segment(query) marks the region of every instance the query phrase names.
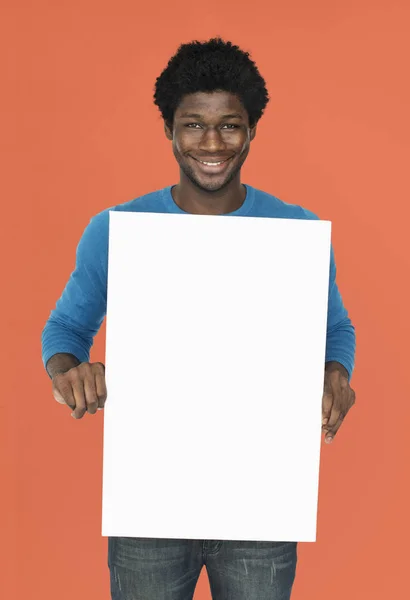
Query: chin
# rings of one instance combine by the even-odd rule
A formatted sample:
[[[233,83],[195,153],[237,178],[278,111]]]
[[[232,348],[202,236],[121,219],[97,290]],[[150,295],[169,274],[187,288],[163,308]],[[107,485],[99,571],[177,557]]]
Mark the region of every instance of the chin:
[[[217,192],[225,187],[231,182],[233,178],[229,176],[229,178],[222,180],[215,180],[217,179],[211,180],[211,179],[203,181],[200,180],[192,177],[191,181],[200,189],[209,192]]]
[[[203,190],[209,192],[216,192],[222,189],[226,186],[228,182],[218,183],[219,182],[211,183],[213,182],[205,183],[204,183],[196,182],[197,187],[198,187]]]

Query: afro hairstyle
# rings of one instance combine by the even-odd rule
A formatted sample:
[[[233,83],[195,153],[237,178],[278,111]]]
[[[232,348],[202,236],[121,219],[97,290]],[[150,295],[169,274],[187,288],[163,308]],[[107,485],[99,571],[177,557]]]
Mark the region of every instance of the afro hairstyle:
[[[201,92],[226,91],[237,96],[248,113],[250,127],[254,126],[260,119],[268,102],[269,98],[264,79],[260,74],[256,65],[249,54],[230,42],[217,37],[205,42],[195,41],[180,45],[176,53],[169,61],[166,67],[156,80],[154,98],[154,104],[158,106],[165,123],[172,127],[175,111],[185,95]]]

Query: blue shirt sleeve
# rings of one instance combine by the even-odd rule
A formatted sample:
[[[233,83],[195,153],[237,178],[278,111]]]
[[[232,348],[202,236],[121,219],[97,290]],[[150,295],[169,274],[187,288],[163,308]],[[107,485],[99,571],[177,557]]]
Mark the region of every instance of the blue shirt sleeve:
[[[350,319],[344,304],[336,282],[336,266],[333,245],[331,245],[330,260],[329,285],[327,325],[326,347],[325,362],[329,362],[333,361],[338,362],[344,366],[348,373],[350,382],[353,373],[356,348],[356,336],[355,329]],[[316,220],[320,219],[315,213],[299,206],[301,218]]]
[[[42,360],[45,368],[49,359],[56,353],[66,353],[73,354],[81,362],[89,362],[90,352],[94,337],[97,333],[106,314],[107,287],[108,245],[109,213],[108,209],[93,217],[85,229],[76,249],[76,262],[75,267],[62,294],[51,313],[43,329],[41,338],[42,344]]]
[[[355,329],[344,306],[336,281],[336,267],[333,246],[331,248],[328,309],[327,328],[326,351],[326,362],[335,361],[340,363],[345,367],[349,374],[349,382],[354,369],[355,352],[356,348],[356,338]]]

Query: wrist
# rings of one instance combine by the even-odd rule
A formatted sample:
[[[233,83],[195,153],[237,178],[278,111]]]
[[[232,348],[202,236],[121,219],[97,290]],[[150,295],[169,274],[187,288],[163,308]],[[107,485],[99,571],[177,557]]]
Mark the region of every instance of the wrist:
[[[57,375],[66,372],[80,364],[80,362],[74,355],[66,353],[59,353],[52,356],[47,363],[46,370],[50,378],[53,379]]]
[[[329,361],[325,363],[325,372],[328,373],[335,371],[339,371],[341,374],[343,376],[347,379],[349,379],[349,374],[346,368],[340,363],[336,361]]]

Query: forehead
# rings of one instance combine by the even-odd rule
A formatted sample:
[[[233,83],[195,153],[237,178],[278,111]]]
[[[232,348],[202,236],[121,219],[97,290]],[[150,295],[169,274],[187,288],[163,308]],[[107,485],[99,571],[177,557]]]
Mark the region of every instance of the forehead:
[[[222,91],[216,91],[212,92],[199,92],[184,96],[178,106],[175,113],[176,118],[184,113],[213,114],[221,114],[238,113],[245,117],[247,116],[247,113],[238,97],[228,92]]]

